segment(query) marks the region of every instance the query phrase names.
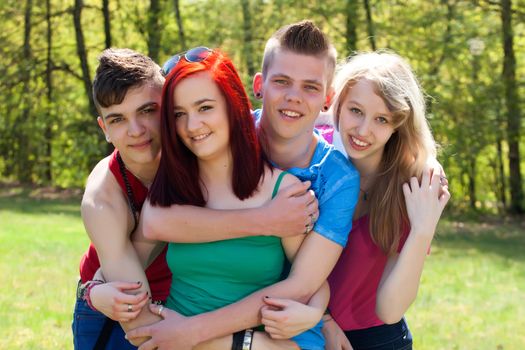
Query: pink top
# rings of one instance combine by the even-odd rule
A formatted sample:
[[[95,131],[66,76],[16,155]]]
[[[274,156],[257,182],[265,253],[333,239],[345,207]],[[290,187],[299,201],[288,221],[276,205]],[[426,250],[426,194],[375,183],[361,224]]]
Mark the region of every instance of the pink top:
[[[377,290],[388,258],[378,246],[374,244],[370,235],[368,214],[353,222],[347,245],[344,249],[340,258],[328,279],[330,285],[331,293],[329,308],[332,316],[344,331],[363,329],[384,324],[375,314]],[[408,236],[409,231],[408,229],[404,231],[397,251],[401,250]]]

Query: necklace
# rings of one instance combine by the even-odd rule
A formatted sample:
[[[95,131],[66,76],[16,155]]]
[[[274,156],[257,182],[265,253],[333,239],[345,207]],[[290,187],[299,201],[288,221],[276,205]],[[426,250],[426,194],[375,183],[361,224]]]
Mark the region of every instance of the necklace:
[[[119,153],[117,153],[117,160],[119,165],[119,169],[124,181],[126,189],[126,197],[133,216],[134,222],[134,226],[131,232],[135,231],[138,225],[138,217],[139,215],[136,206],[133,192],[126,173],[126,168],[124,163]]]

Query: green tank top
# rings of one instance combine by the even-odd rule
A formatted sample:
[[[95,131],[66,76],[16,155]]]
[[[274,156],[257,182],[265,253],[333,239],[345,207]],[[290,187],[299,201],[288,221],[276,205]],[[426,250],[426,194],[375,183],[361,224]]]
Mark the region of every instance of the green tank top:
[[[166,257],[167,263],[173,275],[169,295],[166,306],[186,316],[190,316],[214,310],[233,303],[263,288],[280,281],[285,257],[280,238],[273,236],[251,236],[247,237],[206,243],[169,243]],[[277,194],[282,178],[287,172],[282,172],[279,176],[274,188],[272,198]]]

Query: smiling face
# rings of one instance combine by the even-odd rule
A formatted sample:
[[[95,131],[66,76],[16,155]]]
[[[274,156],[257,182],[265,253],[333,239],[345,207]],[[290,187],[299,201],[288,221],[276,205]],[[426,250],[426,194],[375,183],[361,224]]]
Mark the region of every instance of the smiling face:
[[[387,107],[384,101],[376,92],[375,85],[370,81],[365,79],[361,79],[349,87],[348,91],[341,102],[340,106],[339,125],[339,129],[344,146],[348,155],[360,171],[364,171],[368,172],[376,170],[381,160],[385,146],[395,130],[392,124],[393,120],[392,114]]]
[[[217,85],[212,79],[209,72],[199,72],[184,79],[178,83],[174,90],[174,116],[176,119],[176,125],[177,133],[184,145],[200,160],[209,160],[214,158],[227,156],[230,151],[229,140],[229,127],[227,107],[225,99]]]
[[[98,119],[98,123],[109,141],[119,150],[120,154],[127,166],[144,165],[155,161],[159,155],[160,151],[160,110],[161,88],[148,84],[129,89],[125,96],[122,103],[100,108],[101,115]]]
[[[328,105],[331,95],[331,89],[327,86],[331,72],[327,58],[300,54],[280,49],[275,52],[270,65],[264,78],[259,72],[254,79],[254,92],[262,94],[263,101],[263,117],[261,122],[266,131],[277,137],[288,139],[299,137],[306,135],[310,138],[316,118],[324,105]]]

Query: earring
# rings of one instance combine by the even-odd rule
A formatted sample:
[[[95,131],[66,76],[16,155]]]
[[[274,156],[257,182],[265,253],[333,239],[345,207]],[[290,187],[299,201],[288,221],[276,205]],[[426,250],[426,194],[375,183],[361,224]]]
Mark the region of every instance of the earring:
[[[258,93],[255,93],[255,97],[258,99],[261,99],[262,98],[262,94],[260,92],[256,92]]]
[[[324,105],[322,109],[325,113],[326,112],[329,110],[329,107],[325,105]]]
[[[106,140],[109,144],[111,141],[111,140],[109,136],[110,135],[105,135]]]

